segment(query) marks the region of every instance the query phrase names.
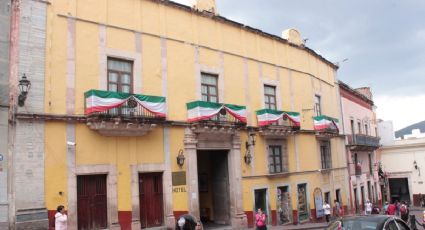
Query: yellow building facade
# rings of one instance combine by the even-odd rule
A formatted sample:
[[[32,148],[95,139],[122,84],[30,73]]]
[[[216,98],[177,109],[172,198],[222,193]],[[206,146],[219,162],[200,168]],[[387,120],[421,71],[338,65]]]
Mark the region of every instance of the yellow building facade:
[[[203,221],[204,226],[225,225],[238,229],[254,226],[254,214],[259,207],[266,211],[270,225],[305,222],[318,219],[323,213],[323,200],[328,200],[333,206],[335,198],[346,208],[348,192],[344,139],[338,129],[340,114],[338,87],[336,79],[336,66],[305,46],[296,30],[287,30],[283,38],[265,33],[229,20],[210,12],[203,12],[168,1],[142,0],[59,0],[46,3],[46,36],[43,111],[36,114],[43,122],[44,138],[44,200],[51,220],[58,205],[63,203],[68,211],[70,229],[94,229],[101,227],[112,229],[135,229],[161,226],[171,229],[181,214],[190,213]],[[28,112],[24,109],[20,111],[22,121]]]

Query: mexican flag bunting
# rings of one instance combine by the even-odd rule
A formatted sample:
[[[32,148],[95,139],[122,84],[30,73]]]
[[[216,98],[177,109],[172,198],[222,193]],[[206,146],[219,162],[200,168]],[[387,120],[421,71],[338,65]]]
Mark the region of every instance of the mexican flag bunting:
[[[244,106],[233,105],[202,101],[195,101],[193,102],[187,103],[188,115],[188,121],[190,122],[208,119],[218,114],[223,108],[233,116],[240,121],[246,123],[246,107]]]
[[[165,97],[134,94],[125,93],[108,91],[96,90],[90,90],[85,93],[85,114],[89,114],[97,112],[103,112],[113,108],[117,108],[127,102],[130,98],[134,99],[137,103],[150,112],[160,117],[166,117],[166,106]]]
[[[338,130],[338,119],[337,119],[323,115],[319,116],[314,117],[314,129],[317,130],[330,129],[334,129]]]
[[[273,123],[284,117],[286,117],[292,122],[294,126],[300,126],[300,114],[296,112],[289,112],[276,110],[268,109],[264,109],[256,111],[258,123],[259,126],[265,126]]]

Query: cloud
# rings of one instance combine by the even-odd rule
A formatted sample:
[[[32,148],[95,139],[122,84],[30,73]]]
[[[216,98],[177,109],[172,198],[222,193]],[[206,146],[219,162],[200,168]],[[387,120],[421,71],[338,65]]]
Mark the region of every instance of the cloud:
[[[419,102],[417,98],[422,98],[425,91],[425,22],[423,14],[425,7],[425,1],[419,0],[389,0],[371,1],[367,0],[347,1],[325,0],[318,1],[304,0],[293,1],[271,0],[216,0],[219,14],[225,17],[262,30],[269,33],[280,35],[282,31],[288,28],[298,28],[304,38],[309,38],[307,46],[316,51],[333,63],[348,58],[349,60],[341,64],[338,73],[338,78],[355,88],[365,86],[371,87],[374,92],[379,116],[394,120],[395,125],[406,123],[410,124],[418,121],[419,117],[412,117],[390,109],[400,105],[411,114],[423,114],[418,105],[410,101]]]
[[[377,110],[378,118],[385,120],[393,120],[394,128],[395,131],[405,127],[412,124],[425,120],[425,107],[422,106],[425,99],[425,93],[420,95],[412,96],[394,96],[388,95],[378,96],[373,99],[378,106]]]

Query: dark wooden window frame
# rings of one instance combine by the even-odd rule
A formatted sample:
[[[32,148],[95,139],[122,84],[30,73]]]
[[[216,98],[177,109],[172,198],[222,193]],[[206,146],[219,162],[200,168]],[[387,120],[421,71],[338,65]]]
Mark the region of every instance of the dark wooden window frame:
[[[276,86],[270,85],[265,84],[264,87],[264,96],[265,108],[267,109],[271,109],[276,110],[277,108],[277,103],[276,90]],[[266,88],[272,88],[274,90],[274,94],[267,94],[266,92]],[[273,103],[271,102],[272,100],[270,99],[273,99]],[[268,100],[265,99],[267,98]]]
[[[332,158],[330,146],[330,142],[328,141],[321,141],[320,144],[321,165],[321,168],[324,169],[328,169],[332,167]]]
[[[280,145],[269,145],[269,149],[268,153],[269,159],[269,172],[272,173],[279,173],[283,172],[283,167],[282,160],[283,162],[282,155],[282,146]],[[277,166],[280,166],[280,170],[277,170]],[[276,161],[276,158],[279,159],[279,162]]]
[[[209,73],[203,72],[201,72],[201,97],[202,99],[205,95],[207,99],[206,101],[211,102],[219,102],[218,84],[218,77],[220,77],[216,74]],[[216,78],[216,83],[215,85],[211,84],[202,83],[202,78],[205,74],[206,75]],[[207,93],[206,94],[202,92],[202,89],[204,85],[207,89]],[[215,88],[215,90],[216,94],[211,94],[211,88]],[[211,101],[211,97],[216,97],[217,99],[217,101]]]
[[[122,86],[124,85],[128,85],[130,89],[129,92],[129,93],[133,93],[133,82],[134,78],[133,74],[134,70],[134,62],[131,60],[123,59],[112,57],[108,57],[107,60],[107,89],[110,90],[109,85],[112,84],[116,84],[117,86],[117,92],[122,92]],[[122,62],[125,62],[131,64],[131,72],[119,71],[111,69],[110,70],[109,62],[110,60]],[[122,74],[129,74],[130,76],[130,83],[128,84],[124,84],[121,82],[121,78]],[[117,80],[118,81],[114,82],[110,81],[109,76],[110,73],[115,73],[118,75]]]

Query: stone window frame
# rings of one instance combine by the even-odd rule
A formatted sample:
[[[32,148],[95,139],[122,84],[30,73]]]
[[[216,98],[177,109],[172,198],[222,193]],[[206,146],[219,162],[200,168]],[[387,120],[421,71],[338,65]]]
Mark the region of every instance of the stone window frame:
[[[288,144],[288,139],[284,138],[280,139],[266,139],[265,153],[267,154],[266,158],[267,172],[271,174],[281,173],[285,173],[289,172],[289,163]],[[269,155],[269,146],[280,146],[281,148],[281,171],[279,172],[271,172],[269,166],[270,166]]]
[[[267,210],[263,210],[263,212],[267,213],[267,223],[271,223],[272,218],[271,211],[272,213],[271,204],[271,190],[269,185],[259,185],[251,187],[252,197],[252,206],[254,218],[255,220],[255,214],[257,211],[255,205],[255,190],[266,189],[266,200]],[[265,212],[266,211],[268,212]]]
[[[276,105],[276,110],[282,110],[282,105],[281,90],[280,81],[268,79],[261,79],[260,96],[261,94],[261,103],[264,109],[265,107],[266,109],[265,98],[264,96],[265,94],[264,90],[265,86],[271,86],[275,87]]]
[[[331,140],[329,139],[318,139],[318,150],[320,158],[320,169],[331,169],[332,167],[332,147]],[[323,159],[322,146],[324,146],[325,142],[326,142],[328,149],[327,153],[325,153],[325,157],[328,157],[328,161],[325,161],[324,163]]]
[[[213,67],[205,65],[200,64],[196,64],[196,89],[197,99],[202,101],[202,93],[201,89],[202,81],[202,75],[203,73],[217,76],[217,83],[218,103],[224,103],[224,86],[224,68],[222,67]]]
[[[133,64],[132,69],[133,67],[132,78],[132,84],[131,88],[133,93],[138,94],[142,94],[142,81],[143,83],[142,74],[142,57],[141,53],[135,52],[126,51],[109,48],[101,47],[99,62],[99,69],[100,75],[98,85],[99,83],[99,89],[106,90],[108,89],[108,69],[107,65],[108,63],[108,59],[118,59],[122,60],[131,61]]]

